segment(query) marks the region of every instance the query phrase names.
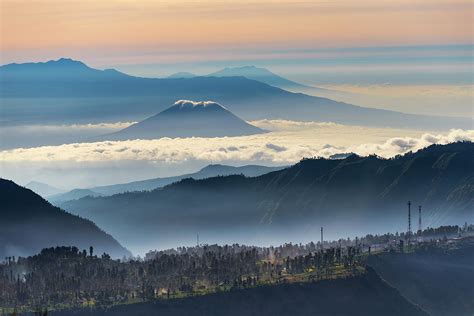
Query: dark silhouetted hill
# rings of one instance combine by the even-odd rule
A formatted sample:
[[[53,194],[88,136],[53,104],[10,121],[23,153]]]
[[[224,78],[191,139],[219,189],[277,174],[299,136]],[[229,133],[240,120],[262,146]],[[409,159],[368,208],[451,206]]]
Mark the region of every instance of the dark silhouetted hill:
[[[0,178],[0,257],[11,256],[25,256],[39,252],[42,248],[66,245],[75,245],[82,249],[88,249],[91,245],[99,255],[105,252],[115,257],[130,256],[130,252],[120,245],[114,238],[107,234],[90,221],[70,214],[52,205],[30,190],[19,186],[11,181]]]

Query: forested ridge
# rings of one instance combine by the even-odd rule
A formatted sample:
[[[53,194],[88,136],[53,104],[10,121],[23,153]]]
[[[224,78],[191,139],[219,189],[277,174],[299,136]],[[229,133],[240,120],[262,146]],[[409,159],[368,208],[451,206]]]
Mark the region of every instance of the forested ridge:
[[[240,245],[204,245],[149,252],[144,259],[136,258],[125,260],[113,259],[105,253],[96,254],[93,247],[82,251],[75,247],[59,247],[43,249],[39,254],[24,258],[7,257],[0,267],[0,305],[5,313],[34,311],[40,307],[51,312],[65,309],[102,308],[118,305],[181,299],[211,294],[253,289],[253,293],[259,293],[261,287],[345,279],[360,282],[374,281],[383,289],[382,293],[387,289],[368,265],[372,257],[377,258],[386,254],[397,254],[401,256],[411,256],[415,254],[445,253],[449,262],[449,255],[459,249],[466,249],[474,244],[474,227],[470,224],[463,227],[444,227],[424,230],[411,238],[418,241],[409,244],[403,243],[409,236],[401,234],[370,235],[360,238],[304,244],[286,244],[276,247],[256,247]]]

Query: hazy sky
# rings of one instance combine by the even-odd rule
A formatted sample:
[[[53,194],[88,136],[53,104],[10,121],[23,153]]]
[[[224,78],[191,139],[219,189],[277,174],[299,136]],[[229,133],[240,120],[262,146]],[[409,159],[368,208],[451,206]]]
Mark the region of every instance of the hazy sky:
[[[273,0],[235,1],[213,0],[204,1],[116,0],[103,1],[89,0],[35,0],[31,1],[11,0],[1,0],[1,39],[4,62],[51,58],[62,55],[84,58],[97,64],[109,64],[110,57],[114,63],[140,63],[160,60],[152,55],[167,53],[170,60],[175,52],[179,61],[203,58],[193,53],[183,57],[183,53],[202,50],[204,55],[219,54],[220,50],[226,50],[226,54],[232,54],[232,49],[252,51],[258,49],[311,49],[324,47],[385,46],[472,43],[472,1],[458,0],[359,0],[331,0],[295,1]]]
[[[164,76],[180,71],[189,71],[201,74],[206,74],[228,66],[256,65],[266,67],[291,79],[313,85],[351,85],[350,90],[356,89],[353,85],[442,85],[444,97],[450,86],[455,86],[456,100],[441,100],[435,107],[440,107],[447,102],[460,104],[460,108],[453,111],[453,115],[469,115],[468,102],[472,96],[474,38],[472,20],[474,12],[474,2],[470,0],[315,0],[311,1],[259,0],[228,1],[222,0],[194,1],[164,0],[111,0],[105,1],[79,0],[0,0],[0,60],[2,64],[13,62],[42,61],[67,57],[82,60],[93,67],[104,68],[113,67],[130,74],[153,77]],[[376,100],[375,104],[401,103],[394,99]]]
[[[188,71],[203,75],[230,66],[257,65],[299,82],[362,94],[358,99],[351,95],[345,102],[412,113],[474,117],[473,97],[474,31],[473,24],[474,2],[470,0],[295,0],[192,1],[126,0],[0,0],[0,63],[39,61],[69,57],[86,62],[90,66],[100,68],[116,68],[129,74],[154,77],[165,76],[177,71]],[[130,180],[132,175],[137,178],[190,172],[211,162],[281,164],[293,163],[304,156],[351,150],[383,154],[404,152],[405,141],[398,139],[408,137],[408,149],[430,142],[423,138],[420,131],[385,130],[323,125],[313,125],[300,130],[275,131],[269,135],[232,139],[243,148],[236,150],[227,148],[228,139],[172,141],[168,139],[126,143],[68,145],[0,151],[2,173],[23,183],[33,179],[71,186]],[[88,126],[60,127],[44,127],[40,135],[57,136],[59,144],[79,130],[85,135],[107,127]],[[11,131],[17,138],[28,137],[35,141],[30,129],[24,128],[23,132]],[[64,179],[64,170],[68,170],[71,178]],[[170,161],[171,157],[180,157],[179,162]],[[175,147],[171,152],[163,149]]]

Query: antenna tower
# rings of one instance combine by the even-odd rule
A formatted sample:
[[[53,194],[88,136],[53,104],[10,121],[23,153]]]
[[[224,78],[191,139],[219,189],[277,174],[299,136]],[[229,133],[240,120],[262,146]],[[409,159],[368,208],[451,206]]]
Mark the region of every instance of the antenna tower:
[[[323,227],[321,227],[321,247],[323,250]]]
[[[422,207],[420,204],[418,208],[419,214],[418,224],[418,228],[419,238],[421,242],[422,230]]]
[[[410,244],[411,234],[412,236],[411,219],[411,201],[408,201],[408,226],[407,237],[407,241],[408,245]]]

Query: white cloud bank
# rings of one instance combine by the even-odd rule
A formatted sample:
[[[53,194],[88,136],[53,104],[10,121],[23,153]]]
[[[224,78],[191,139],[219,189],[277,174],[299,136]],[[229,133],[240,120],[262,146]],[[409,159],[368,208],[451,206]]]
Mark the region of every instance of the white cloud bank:
[[[444,144],[460,140],[474,141],[474,130],[453,130],[445,134],[424,133],[420,132],[345,126],[331,123],[313,123],[276,120],[274,121],[266,120],[252,123],[260,127],[276,131],[266,134],[240,137],[200,138],[165,138],[154,140],[109,141],[92,143],[79,143],[8,150],[0,151],[0,162],[80,162],[149,161],[172,163],[182,163],[188,161],[229,162],[252,162],[259,161],[263,163],[284,164],[294,163],[305,157],[312,157],[316,156],[327,157],[337,153],[354,152],[361,155],[376,154],[383,157],[390,157],[410,151],[415,151],[432,144]],[[403,137],[392,137],[398,133],[405,133]]]
[[[318,129],[330,127],[343,127],[344,125],[339,124],[331,122],[325,122],[303,121],[296,121],[280,119],[271,120],[267,119],[251,121],[247,122],[264,130],[273,131],[301,131],[311,129]]]
[[[384,157],[392,157],[398,154],[402,154],[411,151],[417,151],[430,145],[435,144],[447,144],[460,141],[474,141],[474,130],[467,130],[453,129],[447,134],[432,134],[428,133],[424,134],[419,138],[401,137],[392,138],[381,144],[363,144],[356,147],[353,151],[362,155],[368,155],[374,153]]]
[[[63,145],[13,149],[0,151],[0,176],[11,179],[21,184],[34,180],[44,182],[66,189],[127,182],[149,178],[177,175],[193,172],[211,163],[220,163],[232,165],[259,164],[264,165],[286,165],[295,163],[304,157],[322,156],[327,157],[339,153],[355,152],[361,155],[377,154],[386,158],[409,151],[414,151],[432,144],[443,144],[463,140],[474,141],[474,130],[455,130],[442,134],[430,132],[348,126],[332,123],[298,122],[282,120],[262,120],[251,123],[271,131],[270,133],[242,137],[202,138],[165,138],[154,140],[111,141],[91,143],[76,143]]]

